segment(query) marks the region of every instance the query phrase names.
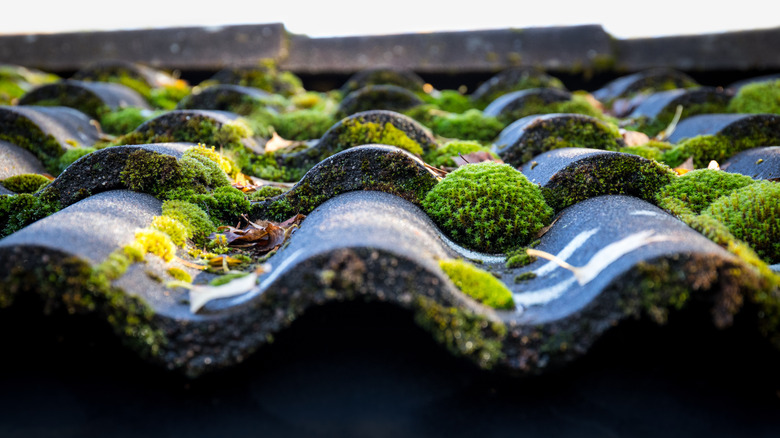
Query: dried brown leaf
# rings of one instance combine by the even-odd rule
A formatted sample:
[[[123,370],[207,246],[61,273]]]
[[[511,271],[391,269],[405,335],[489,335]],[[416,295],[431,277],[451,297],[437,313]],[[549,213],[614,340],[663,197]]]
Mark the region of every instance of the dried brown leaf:
[[[689,157],[686,161],[679,166],[675,168],[674,167],[674,171],[679,175],[682,175],[686,173],[695,169],[693,161],[693,157]]]
[[[279,150],[288,148],[298,143],[297,142],[290,140],[285,139],[280,136],[275,132],[274,132],[271,139],[266,142],[265,147],[265,152],[271,152]]]
[[[494,162],[503,163],[503,161],[495,157],[490,153],[486,151],[476,151],[478,152],[473,152],[466,155],[459,155],[455,157],[452,157],[453,160],[458,167],[468,164],[476,164],[476,163],[493,161]]]
[[[650,140],[649,136],[641,132],[635,131],[630,131],[621,129],[620,132],[624,140],[626,146],[639,146],[648,143]]]

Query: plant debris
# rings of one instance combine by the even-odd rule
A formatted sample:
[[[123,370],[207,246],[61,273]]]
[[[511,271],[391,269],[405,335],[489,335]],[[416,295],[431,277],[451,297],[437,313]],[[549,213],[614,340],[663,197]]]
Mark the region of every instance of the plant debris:
[[[213,239],[223,235],[227,242],[227,246],[231,248],[250,248],[257,252],[264,253],[279,248],[299,225],[306,216],[298,214],[281,223],[266,221],[254,222],[242,215],[242,219],[236,227],[230,226],[222,226],[217,229],[217,233],[212,233],[208,238]]]

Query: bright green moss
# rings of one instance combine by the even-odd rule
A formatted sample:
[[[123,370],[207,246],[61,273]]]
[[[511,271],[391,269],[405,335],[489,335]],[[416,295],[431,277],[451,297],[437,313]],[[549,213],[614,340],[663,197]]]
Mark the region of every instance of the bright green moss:
[[[125,185],[132,190],[150,194],[161,199],[169,198],[181,190],[191,190],[197,192],[205,192],[207,188],[229,186],[230,182],[227,176],[218,163],[212,160],[209,154],[202,152],[203,148],[191,148],[178,161],[175,157],[143,149],[139,149],[130,153],[123,169],[120,173],[120,178]]]
[[[31,194],[24,193],[16,195],[8,195],[0,196],[0,237],[4,237],[15,232],[36,221],[57,212],[61,207],[56,197],[49,194],[44,194],[40,196],[35,196]]]
[[[510,310],[515,308],[512,294],[503,283],[489,273],[463,260],[449,259],[451,260],[440,260],[439,265],[452,281],[463,293],[488,306],[499,309]]]
[[[131,190],[150,194],[159,198],[164,197],[165,193],[174,188],[185,184],[181,166],[175,157],[142,149],[130,153],[123,169],[120,173],[120,179]]]
[[[695,168],[707,167],[711,160],[721,163],[741,151],[762,146],[771,146],[780,144],[780,138],[772,127],[766,127],[762,125],[751,125],[727,136],[723,135],[711,135],[699,136],[683,140],[673,149],[664,153],[663,160],[666,164],[675,167],[683,163],[688,158],[692,156]]]
[[[166,272],[175,279],[182,282],[191,283],[192,279],[191,275],[182,269],[176,267],[168,268]]]
[[[110,134],[117,135],[123,135],[129,133],[148,120],[159,115],[159,112],[154,112],[135,107],[128,107],[115,110],[104,114],[100,119],[100,124],[103,131]]]
[[[505,125],[496,118],[491,116],[485,116],[480,110],[474,109],[470,109],[461,114],[450,113],[435,118],[430,125],[434,133],[443,137],[450,138],[488,142],[492,140],[504,129]]]
[[[286,190],[280,187],[270,186],[264,186],[247,195],[250,201],[261,201],[267,198],[274,197],[279,195],[285,192]]]
[[[285,139],[292,140],[301,141],[320,138],[336,121],[332,115],[318,110],[312,110],[306,109],[280,114],[275,117],[273,121],[273,126],[278,134]]]
[[[162,209],[163,216],[167,216],[180,222],[185,226],[195,243],[201,245],[208,241],[208,236],[212,233],[216,231],[216,227],[205,212],[198,206],[189,202],[178,200],[168,200],[163,202]]]
[[[491,162],[465,165],[450,173],[430,191],[422,202],[423,209],[453,240],[474,250],[496,253],[527,244],[538,231],[546,225],[553,213],[552,209],[545,203],[539,187],[530,182],[523,174],[508,165]]]
[[[48,172],[52,174],[58,174],[57,161],[59,156],[63,154],[64,148],[52,134],[47,134],[43,131],[34,123],[25,117],[17,114],[6,114],[6,120],[3,120],[3,129],[0,129],[0,140],[4,140],[23,148],[31,152],[42,161]]]
[[[380,144],[394,146],[404,149],[416,155],[420,156],[424,153],[421,145],[407,136],[405,132],[395,127],[392,123],[388,122],[383,125],[371,122],[362,122],[356,119],[347,119],[342,122],[343,131],[339,136],[337,143],[344,146],[340,149],[345,149],[349,147],[368,144]]]
[[[616,125],[580,115],[573,115],[563,119],[555,117],[535,122],[529,127],[522,139],[522,144],[507,148],[502,154],[504,161],[515,166],[520,166],[540,154],[554,149],[574,147],[617,151],[624,146],[623,138]]]
[[[225,83],[231,83],[244,86],[258,88],[273,93],[281,94],[283,96],[289,97],[304,91],[301,80],[297,76],[290,72],[286,71],[279,71],[276,61],[272,59],[262,59],[255,67],[234,69],[229,71],[223,71],[214,76]]]
[[[180,247],[184,246],[187,238],[191,237],[188,229],[179,221],[167,216],[157,216],[154,217],[150,226],[151,228],[162,232],[168,235],[175,244]]]
[[[237,189],[229,187],[220,187],[208,194],[194,194],[180,199],[190,202],[196,205],[206,212],[213,223],[220,224],[233,224],[241,215],[249,212],[250,206],[250,202],[244,193]]]
[[[507,253],[507,257],[506,261],[505,266],[510,269],[522,267],[532,263],[538,259],[534,256],[532,256],[527,253],[527,247],[523,247],[516,250],[510,251]]]
[[[600,111],[592,106],[584,96],[577,95],[573,95],[570,100],[555,102],[546,102],[542,97],[530,97],[525,100],[522,107],[501,115],[497,117],[503,124],[508,124],[514,121],[530,115],[543,114],[563,113],[570,114],[581,114],[604,120],[609,121],[607,117]]]
[[[664,153],[661,159],[667,164],[674,167],[681,165],[688,158],[692,156],[695,168],[700,168],[707,167],[710,161],[713,160],[720,162],[737,153],[741,150],[733,141],[725,137],[716,135],[708,135],[704,136],[699,136],[683,140],[673,149]]]
[[[218,276],[210,281],[209,284],[212,286],[220,286],[228,283],[235,279],[245,277],[249,273],[241,272],[234,273],[230,273]]]
[[[437,96],[424,99],[439,109],[447,112],[460,114],[474,108],[474,106],[471,100],[468,96],[462,94],[455,90],[442,90]]]
[[[560,171],[541,189],[546,202],[557,212],[586,199],[604,195],[623,195],[632,196],[650,202],[654,202],[658,191],[676,178],[676,173],[666,166],[653,161],[626,154],[608,154],[585,159],[575,166],[570,166]]]
[[[425,157],[426,162],[436,167],[442,166],[455,167],[455,163],[452,158],[461,155],[467,155],[476,152],[487,152],[496,157],[489,149],[474,141],[466,141],[454,140],[443,145],[439,148],[431,151]]]
[[[745,85],[736,94],[729,103],[728,108],[730,112],[743,113],[767,113],[780,114],[780,80],[772,80],[770,81],[758,82]]]
[[[192,89],[183,80],[178,80],[171,84],[151,89],[147,99],[153,107],[165,110],[173,110],[181,100],[191,94]]]
[[[11,105],[19,98],[25,94],[25,89],[20,86],[15,82],[4,78],[0,78],[0,105]]]
[[[240,171],[240,170],[236,163],[232,160],[216,151],[214,147],[209,148],[201,145],[190,148],[185,152],[184,157],[204,157],[217,164],[223,173],[232,177]],[[222,176],[215,176],[216,180],[222,181]]]
[[[144,229],[136,231],[135,235],[135,241],[147,252],[158,256],[167,262],[173,259],[176,253],[176,246],[169,236],[165,233],[154,229]]]
[[[36,174],[21,174],[12,176],[0,181],[0,184],[7,189],[16,193],[34,193],[50,182],[48,178],[42,175]]]
[[[780,263],[780,184],[768,181],[760,181],[739,189],[729,195],[724,196],[713,202],[707,209],[704,214],[714,218],[724,224],[736,238],[747,243],[755,250],[757,254],[770,263]]]
[[[82,157],[96,151],[96,149],[91,147],[80,147],[78,148],[70,149],[60,156],[58,160],[57,165],[59,172],[63,171],[73,163]]]
[[[675,178],[657,194],[657,202],[660,207],[679,215],[686,209],[698,214],[708,207],[711,203],[722,196],[727,195],[738,189],[754,183],[753,179],[747,176],[725,172],[717,170],[699,169]]]

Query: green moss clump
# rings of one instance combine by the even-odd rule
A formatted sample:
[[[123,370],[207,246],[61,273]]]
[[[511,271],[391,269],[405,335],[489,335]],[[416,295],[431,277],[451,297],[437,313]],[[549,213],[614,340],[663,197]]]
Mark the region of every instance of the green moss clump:
[[[130,153],[120,174],[121,181],[132,190],[150,194],[161,199],[173,198],[178,193],[183,190],[203,193],[209,188],[230,186],[230,181],[220,165],[230,165],[223,162],[217,163],[207,149],[195,147],[187,150],[179,160],[172,156],[166,155],[143,149],[139,149]]]
[[[436,118],[432,121],[431,126],[434,133],[443,137],[488,142],[492,140],[504,129],[505,125],[496,118],[491,116],[485,116],[480,110],[474,109],[470,109],[461,114],[450,113]]]
[[[249,212],[250,206],[250,202],[244,193],[233,187],[228,186],[226,187],[220,187],[208,194],[194,194],[179,199],[187,201],[200,207],[209,217],[213,223],[220,224],[233,224],[241,215]]]
[[[234,273],[230,273],[218,276],[213,279],[209,282],[209,285],[214,286],[219,286],[224,285],[230,282],[235,279],[245,277],[249,273],[241,272]]]
[[[771,80],[747,84],[741,88],[729,103],[728,109],[730,112],[743,113],[767,113],[780,114],[780,80]]]
[[[7,189],[16,193],[34,193],[46,185],[50,182],[49,178],[38,174],[21,174],[12,176],[0,181],[0,184]]]
[[[456,167],[452,157],[456,157],[460,154],[465,155],[476,152],[487,152],[496,158],[496,155],[490,151],[490,149],[483,146],[479,143],[474,141],[466,141],[454,140],[443,145],[439,148],[431,151],[425,156],[425,161],[430,164],[436,167],[444,166],[451,167]]]
[[[249,200],[255,202],[259,201],[263,201],[264,199],[277,196],[285,192],[286,190],[280,187],[270,186],[263,186],[248,195]]]
[[[662,161],[673,167],[679,166],[688,158],[692,156],[695,168],[702,168],[707,166],[711,160],[721,162],[740,151],[740,147],[736,145],[733,141],[723,136],[717,135],[704,135],[683,140],[673,149],[664,153],[662,157]]]
[[[16,195],[6,195],[0,196],[0,237],[4,237],[17,231],[38,220],[48,216],[60,210],[61,206],[55,195],[48,193],[44,193],[38,197],[31,194],[23,193]]]
[[[189,202],[178,200],[168,200],[163,202],[162,209],[162,214],[178,221],[184,225],[195,243],[199,245],[204,245],[208,240],[208,236],[212,233],[216,231],[216,227],[205,212],[198,206]]]
[[[580,115],[574,115],[562,120],[557,117],[532,122],[532,126],[528,127],[521,144],[509,147],[502,153],[504,161],[515,166],[520,166],[540,154],[554,149],[565,148],[586,148],[617,151],[624,146],[623,138],[616,125]]]
[[[140,246],[144,248],[144,251],[158,256],[167,262],[173,259],[176,253],[176,246],[169,236],[165,233],[154,229],[143,229],[135,232],[135,240]]]
[[[244,86],[257,88],[284,96],[289,97],[304,91],[300,78],[288,71],[279,71],[278,67],[274,59],[264,59],[259,62],[258,65],[252,68],[243,68],[220,72],[214,77],[225,83],[231,83]]]
[[[188,229],[179,221],[167,216],[157,216],[154,217],[150,226],[151,228],[162,232],[168,235],[175,244],[180,247],[183,247],[187,238],[191,237]]]
[[[534,262],[537,260],[537,257],[527,254],[527,247],[523,247],[509,252],[508,251],[505,266],[510,269],[522,267]]]
[[[714,218],[724,224],[735,237],[747,243],[755,250],[757,254],[770,263],[780,263],[780,184],[768,181],[760,181],[739,189],[727,196],[722,197],[712,203],[703,214]]]
[[[181,80],[177,80],[172,84],[151,89],[147,98],[149,102],[153,107],[165,110],[173,110],[182,99],[190,95],[192,91],[191,87],[188,86],[187,83]]]
[[[336,121],[332,115],[318,110],[307,109],[280,114],[275,117],[272,123],[277,133],[282,137],[289,140],[301,141],[320,138]]]
[[[512,294],[503,283],[487,272],[465,261],[452,259],[439,261],[439,266],[448,276],[452,281],[463,293],[488,306],[499,309],[510,310],[515,308]]]
[[[103,114],[100,120],[101,127],[104,132],[115,135],[123,135],[135,130],[138,126],[161,113],[150,111],[135,107],[128,107],[119,109]]]
[[[545,202],[539,187],[530,182],[523,174],[508,165],[491,162],[465,165],[450,173],[430,191],[422,202],[423,207],[428,215],[455,241],[475,250],[494,253],[505,251],[528,243],[531,239],[551,218],[553,211]]]
[[[60,173],[63,171],[73,163],[82,157],[96,151],[96,148],[88,147],[78,147],[67,151],[58,158],[57,167]]]
[[[139,149],[130,153],[123,169],[120,173],[120,179],[131,190],[150,194],[159,198],[164,196],[166,192],[180,186],[184,185],[182,168],[175,157],[154,152],[143,149]]]
[[[469,97],[460,93],[455,90],[442,90],[436,97],[424,99],[442,111],[453,113],[463,113],[474,108],[474,105]]]
[[[601,111],[593,107],[584,96],[578,95],[572,95],[570,100],[554,102],[546,102],[542,97],[530,97],[525,100],[522,107],[508,112],[497,117],[503,124],[508,124],[527,116],[539,114],[552,114],[556,113],[575,114],[582,114],[606,121],[610,121]]]
[[[176,280],[188,283],[192,283],[192,278],[190,274],[180,268],[175,267],[167,268],[167,273],[172,276]]]
[[[674,180],[677,174],[666,166],[653,161],[626,154],[608,154],[580,161],[577,166],[570,166],[557,173],[541,190],[546,202],[557,212],[586,199],[604,195],[624,195],[636,197],[651,202],[655,201],[657,192]]]
[[[667,164],[674,167],[683,163],[688,158],[692,156],[695,168],[707,167],[710,161],[714,160],[720,163],[741,151],[762,146],[771,146],[780,144],[780,136],[777,135],[775,127],[764,124],[748,124],[748,126],[732,129],[728,135],[723,134],[699,136],[683,140],[673,149],[664,153],[662,160]]]
[[[16,145],[33,153],[36,157],[40,159],[49,173],[54,174],[58,174],[58,158],[63,154],[64,150],[63,145],[51,134],[47,134],[29,119],[21,115],[13,113],[8,113],[3,123],[3,129],[0,129],[0,139]]]
[[[700,169],[692,171],[673,179],[673,181],[657,193],[657,202],[660,207],[677,214],[681,214],[686,209],[698,214],[708,207],[715,200],[736,190],[754,183],[753,179],[747,176],[725,172],[717,170]]]
[[[392,123],[388,122],[383,125],[371,122],[362,122],[356,119],[347,119],[342,122],[343,131],[339,136],[337,141],[340,146],[338,151],[354,146],[369,144],[380,144],[394,146],[404,149],[416,155],[420,156],[424,153],[421,145],[407,136],[405,132],[395,127]]]

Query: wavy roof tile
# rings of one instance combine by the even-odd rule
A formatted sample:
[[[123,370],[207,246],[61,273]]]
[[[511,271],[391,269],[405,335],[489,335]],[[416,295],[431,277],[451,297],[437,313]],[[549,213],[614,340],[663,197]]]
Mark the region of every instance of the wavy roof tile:
[[[247,409],[240,388],[248,382],[263,415],[257,421],[272,431],[329,436],[361,433],[354,421],[367,421],[365,432],[403,434],[505,432],[525,423],[531,432],[656,434],[658,427],[675,427],[695,435],[715,424],[721,435],[777,430],[774,364],[780,363],[780,201],[777,108],[750,96],[780,91],[772,77],[729,91],[702,87],[681,71],[651,70],[622,77],[593,93],[564,91],[563,81],[537,70],[507,69],[472,92],[435,88],[410,71],[376,68],[359,72],[339,90],[307,91],[299,78],[267,61],[256,68],[227,69],[196,86],[149,68],[119,61],[85,69],[59,82],[32,85],[29,73],[7,77],[26,92],[0,108],[0,328],[23,327],[8,343],[14,356],[42,337],[26,320],[54,326],[42,330],[88,337],[63,344],[83,366],[85,345],[95,341],[107,352],[100,366],[151,377],[140,395],[102,370],[95,377],[130,403],[167,406],[173,417],[160,422],[190,434],[223,429],[216,425],[183,424],[181,403],[166,398],[190,397],[199,412],[211,396],[227,398],[230,408]],[[40,357],[32,353],[7,366],[28,385],[45,366],[22,368]],[[106,403],[89,397],[61,409],[65,416]],[[248,428],[245,417],[216,407],[219,416],[236,419],[235,429]],[[151,385],[197,386],[196,392],[156,391]],[[80,394],[74,384],[54,379],[52,390]],[[382,403],[384,414],[355,402],[355,397]],[[740,99],[762,110],[755,114],[738,113]],[[722,382],[727,392],[717,394],[718,406],[708,401]],[[580,426],[554,425],[559,414]],[[32,431],[18,414],[15,430]],[[47,391],[32,389],[32,400],[44,400]],[[9,398],[19,396],[22,386],[9,385]],[[311,394],[303,409],[295,392]],[[143,433],[155,435],[165,429],[141,427]],[[24,401],[5,412],[20,414]],[[628,414],[626,402],[643,413]],[[278,353],[293,359],[276,363]],[[750,388],[737,390],[744,377]]]

